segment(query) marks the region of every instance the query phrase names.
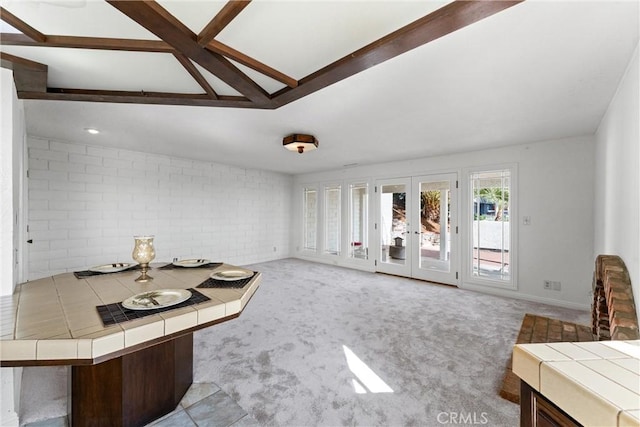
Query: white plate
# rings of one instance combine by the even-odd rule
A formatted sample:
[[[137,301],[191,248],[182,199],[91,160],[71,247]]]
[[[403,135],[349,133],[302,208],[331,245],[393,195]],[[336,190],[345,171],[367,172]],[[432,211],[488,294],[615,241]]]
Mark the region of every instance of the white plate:
[[[146,310],[157,309],[176,305],[189,299],[192,294],[189,290],[181,289],[160,289],[162,290],[151,291],[140,293],[128,298],[122,302],[122,306],[128,309],[135,310]]]
[[[107,264],[92,267],[88,270],[92,272],[105,273],[112,273],[122,271],[132,267],[136,265],[136,263],[111,263],[113,264]]]
[[[183,267],[198,267],[209,263],[212,261],[205,259],[184,259],[186,260],[182,260],[173,262],[173,265]]]
[[[240,280],[251,277],[255,273],[247,270],[236,269],[238,270],[227,270],[211,273],[210,277],[214,279],[226,281],[233,281]]]

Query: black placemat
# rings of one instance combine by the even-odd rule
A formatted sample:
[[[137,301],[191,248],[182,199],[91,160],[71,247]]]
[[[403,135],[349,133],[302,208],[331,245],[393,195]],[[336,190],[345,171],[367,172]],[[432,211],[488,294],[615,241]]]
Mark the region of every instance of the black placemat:
[[[253,272],[252,276],[243,279],[230,281],[218,280],[210,277],[197,286],[197,288],[241,288],[250,282],[257,272]]]
[[[81,279],[87,277],[99,275],[113,274],[134,270],[141,270],[140,264],[136,264],[126,269],[115,272],[109,272],[105,273],[92,271],[88,270],[74,272],[73,275],[74,274],[76,278]]]
[[[177,269],[181,269],[188,268],[186,269],[201,268],[216,268],[222,265],[224,263],[220,262],[209,262],[211,263],[204,264],[200,266],[194,267],[189,267],[177,266],[172,263],[170,263],[164,266],[158,268],[161,270]]]
[[[131,320],[143,318],[152,315],[171,310],[210,301],[210,298],[206,296],[191,287],[189,290],[192,294],[190,298],[182,303],[167,307],[157,309],[145,310],[132,310],[124,308],[121,303],[116,303],[105,305],[96,306],[96,308],[104,326],[109,326]]]

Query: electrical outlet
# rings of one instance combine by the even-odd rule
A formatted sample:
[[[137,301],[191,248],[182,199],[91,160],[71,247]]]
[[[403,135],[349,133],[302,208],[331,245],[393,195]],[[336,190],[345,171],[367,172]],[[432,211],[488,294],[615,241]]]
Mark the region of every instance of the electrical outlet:
[[[559,281],[543,280],[543,287],[545,290],[549,290],[560,291],[561,289],[561,282]]]

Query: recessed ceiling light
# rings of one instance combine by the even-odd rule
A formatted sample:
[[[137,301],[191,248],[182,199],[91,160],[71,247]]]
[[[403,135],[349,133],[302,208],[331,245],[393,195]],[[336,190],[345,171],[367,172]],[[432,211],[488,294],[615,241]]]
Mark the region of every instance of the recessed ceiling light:
[[[93,135],[99,134],[100,132],[100,131],[94,128],[84,128],[86,129],[84,130]]]

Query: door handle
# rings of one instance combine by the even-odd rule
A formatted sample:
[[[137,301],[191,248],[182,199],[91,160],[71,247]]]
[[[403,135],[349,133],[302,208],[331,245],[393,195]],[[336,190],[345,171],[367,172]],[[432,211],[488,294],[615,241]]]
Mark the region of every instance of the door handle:
[[[29,239],[28,241],[27,239],[27,243],[32,244],[33,243],[33,239]]]
[[[414,231],[414,234],[420,234],[422,233],[418,231]]]

